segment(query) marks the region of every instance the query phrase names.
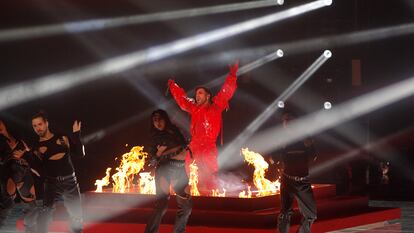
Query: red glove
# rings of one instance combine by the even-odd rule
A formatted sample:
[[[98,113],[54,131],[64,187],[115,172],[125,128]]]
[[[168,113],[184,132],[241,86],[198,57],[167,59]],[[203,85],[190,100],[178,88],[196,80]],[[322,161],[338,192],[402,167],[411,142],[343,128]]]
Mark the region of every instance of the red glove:
[[[235,76],[237,76],[237,72],[239,67],[239,61],[237,60],[234,64],[230,66],[230,75]]]
[[[168,85],[170,88],[170,86],[175,84],[175,81],[174,80],[170,78],[168,81]]]

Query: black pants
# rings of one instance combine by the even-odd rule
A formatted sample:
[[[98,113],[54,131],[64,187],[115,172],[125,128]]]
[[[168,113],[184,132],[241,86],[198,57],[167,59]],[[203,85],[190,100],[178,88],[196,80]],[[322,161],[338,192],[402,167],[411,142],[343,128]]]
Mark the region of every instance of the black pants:
[[[69,215],[70,219],[70,227],[72,233],[81,233],[83,224],[81,201],[79,186],[75,176],[63,180],[59,180],[52,178],[46,178],[44,186],[44,194],[43,207],[39,217],[38,229],[38,233],[47,233],[49,224],[52,220],[54,210],[55,210],[56,201],[63,197],[64,205]]]
[[[306,233],[311,232],[311,227],[312,223],[316,220],[317,214],[316,205],[311,186],[309,180],[297,181],[284,176],[282,176],[280,196],[281,198],[281,212],[278,217],[278,228],[280,233],[288,233],[290,225],[290,219],[293,213],[292,207],[294,196],[298,203],[299,209],[302,215],[302,218],[300,226],[297,232],[300,233]]]
[[[185,165],[184,161],[170,160],[162,163],[157,167],[155,176],[156,188],[156,195],[157,199],[155,209],[146,226],[145,233],[157,233],[163,216],[164,216],[167,210],[169,198],[170,198],[169,191],[170,184],[172,186],[174,191],[176,194],[176,198],[178,209],[175,221],[174,229],[173,233],[184,233],[186,225],[192,209],[192,200],[190,195],[186,191],[188,184],[188,177],[185,170]]]

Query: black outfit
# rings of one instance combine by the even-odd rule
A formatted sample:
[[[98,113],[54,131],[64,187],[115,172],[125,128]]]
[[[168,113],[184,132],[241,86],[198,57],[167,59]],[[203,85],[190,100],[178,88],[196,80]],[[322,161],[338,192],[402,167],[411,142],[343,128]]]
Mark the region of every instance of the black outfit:
[[[32,161],[35,157],[32,153],[26,152],[20,159],[13,156],[14,151],[19,150],[26,150],[24,143],[19,139],[15,148],[11,149],[7,146],[2,148],[1,157],[2,166],[1,171],[1,202],[0,207],[1,211],[0,218],[0,227],[2,226],[13,205],[18,192],[23,202],[25,202],[23,211],[24,215],[24,223],[26,232],[35,232],[37,219],[39,212],[39,208],[37,208],[35,200],[35,195],[31,193],[31,189],[35,184],[31,168],[28,161]],[[9,194],[7,191],[7,182],[12,181],[16,187],[15,193]],[[25,199],[34,199],[30,201],[26,201]],[[18,184],[23,184],[18,188]]]
[[[52,216],[55,209],[55,204],[57,200],[63,197],[64,204],[69,214],[70,220],[71,232],[82,233],[82,224],[83,220],[82,215],[81,199],[79,187],[72,162],[71,157],[72,154],[84,156],[83,147],[80,141],[80,137],[79,132],[74,134],[69,138],[69,148],[65,142],[63,136],[55,135],[48,140],[39,142],[36,146],[36,152],[42,161],[43,169],[43,175],[45,178],[43,207],[39,218],[38,229],[38,233],[43,233],[47,232],[49,224],[52,219]],[[50,157],[63,152],[64,156],[62,158],[55,160],[51,160]]]
[[[155,209],[146,226],[145,233],[154,233],[158,232],[161,221],[167,210],[169,198],[170,198],[169,191],[169,187],[165,192],[162,188],[162,184],[168,184],[168,188],[171,184],[176,195],[178,210],[176,217],[173,233],[181,233],[185,232],[185,228],[192,209],[192,200],[190,195],[185,192],[185,190],[188,185],[189,180],[185,170],[185,164],[184,160],[175,160],[170,158],[179,153],[179,152],[166,155],[162,155],[158,160],[158,165],[155,172],[156,192],[156,196],[157,200],[155,205]],[[152,143],[151,152],[152,159],[157,159],[156,153],[158,144],[167,146],[166,150],[180,146],[182,147],[179,151],[185,150],[186,146],[184,137],[178,129],[174,127],[175,128],[170,130],[156,131],[152,136]]]
[[[281,159],[283,163],[284,170],[282,175],[280,195],[281,199],[281,211],[278,217],[278,228],[280,233],[289,233],[290,219],[293,212],[292,208],[293,202],[293,198],[295,197],[298,203],[299,209],[302,216],[302,220],[299,228],[297,232],[304,233],[311,232],[311,225],[316,220],[317,214],[316,205],[309,179],[309,160],[314,158],[316,155],[313,145],[306,146],[302,140],[286,147],[282,150],[282,155]]]

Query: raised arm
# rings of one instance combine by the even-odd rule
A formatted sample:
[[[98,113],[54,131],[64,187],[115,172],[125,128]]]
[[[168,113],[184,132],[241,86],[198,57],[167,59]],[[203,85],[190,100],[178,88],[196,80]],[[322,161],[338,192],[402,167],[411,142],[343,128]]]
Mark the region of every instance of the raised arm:
[[[308,154],[309,155],[311,160],[314,161],[318,160],[317,159],[317,152],[314,145],[314,140],[311,138],[307,138],[304,140],[304,144]]]
[[[230,71],[222,87],[218,93],[213,99],[213,103],[220,107],[219,108],[223,110],[228,107],[228,103],[229,101],[232,97],[237,87],[237,78],[238,62],[237,62],[230,67]]]
[[[70,149],[73,154],[77,157],[84,157],[85,155],[84,145],[82,143],[80,139],[81,135],[81,122],[79,121],[75,121],[73,125],[73,128],[72,133],[69,137]]]
[[[181,109],[187,112],[191,113],[194,106],[195,106],[195,102],[194,99],[189,98],[184,90],[176,84],[174,80],[170,79],[168,81],[168,85],[171,93],[177,103]]]

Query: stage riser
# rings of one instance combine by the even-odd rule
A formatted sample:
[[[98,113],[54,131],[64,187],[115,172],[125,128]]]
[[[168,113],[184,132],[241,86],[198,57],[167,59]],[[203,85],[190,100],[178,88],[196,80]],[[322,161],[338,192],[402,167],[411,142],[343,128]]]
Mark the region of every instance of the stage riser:
[[[198,226],[201,225],[227,227],[262,228],[275,227],[277,215],[279,214],[280,208],[276,206],[271,206],[267,209],[263,209],[259,211],[236,211],[232,208],[220,210],[205,210],[197,208],[200,202],[217,201],[215,198],[195,198],[193,211],[189,220],[189,224]],[[95,206],[85,205],[84,210],[85,222],[107,222],[130,223],[141,223],[145,224],[149,218],[153,210],[152,208],[136,208],[134,207],[126,208],[118,206]],[[333,216],[347,215],[359,213],[362,211],[368,211],[367,201],[369,200],[365,197],[354,198],[346,199],[342,198],[320,199],[317,200],[318,212],[318,219],[328,219]],[[163,223],[168,224],[173,224],[175,219],[176,209],[170,208],[167,212],[163,219]],[[62,206],[59,206],[55,215],[55,220],[65,220],[67,216]],[[292,220],[293,223],[299,223],[300,217],[297,210]],[[295,210],[297,205],[295,204]]]
[[[194,209],[202,210],[233,211],[240,211],[245,212],[258,211],[271,208],[280,207],[280,198],[278,194],[273,196],[269,196],[256,198],[237,198],[227,197],[223,198],[209,197],[193,197]],[[105,193],[89,192],[84,194],[83,205],[86,206],[102,206],[118,208],[153,208],[155,201],[155,195],[129,194]],[[325,185],[321,186],[317,186],[314,190],[314,195],[317,200],[322,199],[331,198],[336,195],[336,190],[334,185]],[[169,204],[169,209],[176,209],[176,205],[175,196],[171,196]]]

